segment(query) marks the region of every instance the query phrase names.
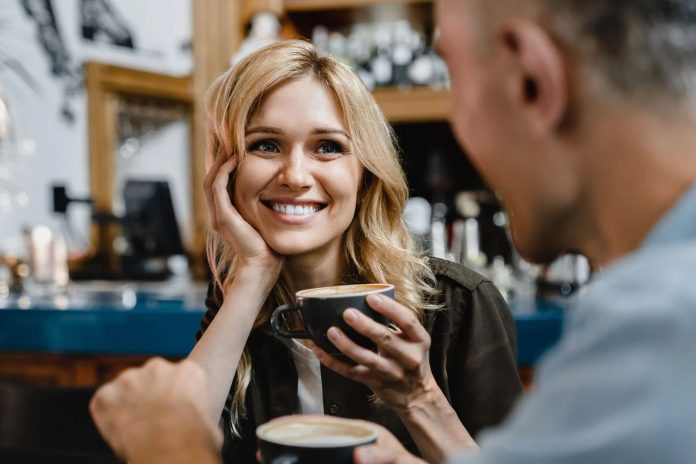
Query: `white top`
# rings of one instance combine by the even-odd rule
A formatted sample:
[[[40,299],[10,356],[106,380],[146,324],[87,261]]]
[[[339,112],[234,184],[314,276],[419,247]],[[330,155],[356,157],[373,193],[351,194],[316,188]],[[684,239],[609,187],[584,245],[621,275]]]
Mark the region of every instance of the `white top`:
[[[298,414],[324,414],[323,403],[323,396],[321,378],[320,362],[310,349],[293,339],[290,344],[290,349],[297,372],[298,378]]]

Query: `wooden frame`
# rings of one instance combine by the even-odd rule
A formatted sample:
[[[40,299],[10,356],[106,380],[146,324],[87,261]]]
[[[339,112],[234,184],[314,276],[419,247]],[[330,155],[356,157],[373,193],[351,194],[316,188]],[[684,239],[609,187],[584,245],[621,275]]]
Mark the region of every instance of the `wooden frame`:
[[[284,3],[286,11],[317,11],[333,9],[338,9],[353,8],[388,3],[432,3],[434,0],[285,0]]]
[[[114,164],[113,156],[118,147],[118,100],[125,97],[143,97],[193,105],[192,79],[188,77],[173,77],[89,61],[85,66],[85,75],[88,100],[88,138],[90,185],[91,195],[96,209],[101,212],[113,212]],[[111,245],[116,234],[115,227],[100,228],[93,225],[92,232],[93,253],[107,258],[111,269],[119,269],[117,257]],[[201,232],[196,226],[194,232],[194,241],[187,252],[195,254],[201,240],[198,236]],[[193,206],[202,201],[200,189],[193,188]],[[192,139],[195,133],[195,119],[190,120]],[[196,160],[191,149],[191,164],[195,166]],[[198,181],[193,174],[190,181],[195,185]]]
[[[191,104],[191,180],[192,192],[193,242],[188,251],[193,259],[192,266],[194,275],[200,279],[207,275],[205,255],[205,233],[207,221],[207,213],[202,184],[205,174],[206,133],[204,104],[206,91],[214,79],[227,68],[230,58],[241,42],[243,26],[240,2],[225,0],[192,0],[194,31],[193,44],[195,65],[191,76],[175,77],[92,62],[86,64],[86,84],[88,99],[90,179],[90,186],[95,207],[102,211],[112,212],[114,174],[112,157],[117,145],[118,131],[117,122],[118,100],[125,96],[139,96],[161,100]],[[111,246],[116,231],[107,229],[105,233],[93,226],[92,230],[95,252],[107,256],[113,269],[117,268],[116,256]]]

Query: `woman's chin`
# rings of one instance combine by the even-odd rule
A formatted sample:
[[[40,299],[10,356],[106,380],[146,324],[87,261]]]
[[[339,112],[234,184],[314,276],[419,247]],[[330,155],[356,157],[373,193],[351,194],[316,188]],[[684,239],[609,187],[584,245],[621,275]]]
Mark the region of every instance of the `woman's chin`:
[[[308,247],[306,243],[302,243],[280,242],[281,243],[271,241],[267,241],[267,243],[272,250],[276,253],[285,257],[289,257],[306,254],[312,252],[314,247]]]
[[[267,243],[272,250],[278,254],[288,258],[311,255],[320,255],[328,251],[330,248],[328,243],[323,243],[311,246],[308,245],[308,239],[299,239],[297,240],[266,240]]]

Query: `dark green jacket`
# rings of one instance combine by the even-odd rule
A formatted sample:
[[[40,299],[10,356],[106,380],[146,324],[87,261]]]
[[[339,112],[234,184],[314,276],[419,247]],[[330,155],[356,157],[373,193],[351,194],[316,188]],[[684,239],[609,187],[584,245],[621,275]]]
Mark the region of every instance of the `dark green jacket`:
[[[437,303],[442,303],[443,310],[427,312],[425,325],[431,337],[430,362],[434,377],[468,431],[474,436],[483,429],[500,423],[506,416],[522,391],[516,363],[516,338],[514,321],[505,302],[493,284],[478,274],[460,265],[431,257],[429,263],[436,276],[439,292]],[[247,416],[241,422],[243,438],[231,438],[229,424],[229,413],[226,405],[221,421],[225,434],[223,452],[224,462],[255,463],[256,441],[254,428],[273,418],[295,413],[298,407],[297,386],[297,375],[291,354],[285,344],[275,338],[268,328],[259,328],[250,334],[247,344],[251,354],[253,366],[253,378],[246,397]],[[417,451],[405,427],[391,410],[385,406],[376,406],[368,399],[372,392],[365,386],[336,374],[322,366],[321,371],[324,410],[326,414],[369,420],[383,425],[402,441],[407,448]],[[202,321],[199,338],[218,310],[222,301],[220,292],[211,286],[206,304],[208,310]]]

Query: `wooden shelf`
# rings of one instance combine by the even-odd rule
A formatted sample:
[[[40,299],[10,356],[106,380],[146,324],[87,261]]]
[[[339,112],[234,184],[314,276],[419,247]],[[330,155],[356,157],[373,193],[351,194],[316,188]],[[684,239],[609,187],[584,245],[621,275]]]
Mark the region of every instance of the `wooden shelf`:
[[[136,95],[147,97],[191,103],[193,99],[192,80],[190,76],[177,77],[95,62],[87,62],[85,74],[88,88],[98,87],[102,92],[113,92],[117,94]]]
[[[415,87],[408,90],[401,90],[397,88],[383,88],[377,89],[372,93],[389,121],[393,123],[420,122],[432,122],[447,121],[451,107],[450,94],[448,90],[436,90]]]
[[[433,3],[433,0],[284,0],[284,7],[286,12],[319,11],[337,9],[345,9],[354,8],[377,5],[382,5],[388,3],[400,3],[404,4],[413,3]]]

